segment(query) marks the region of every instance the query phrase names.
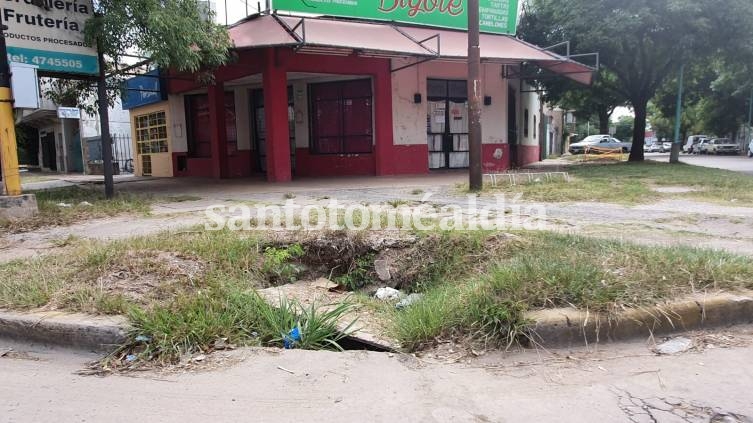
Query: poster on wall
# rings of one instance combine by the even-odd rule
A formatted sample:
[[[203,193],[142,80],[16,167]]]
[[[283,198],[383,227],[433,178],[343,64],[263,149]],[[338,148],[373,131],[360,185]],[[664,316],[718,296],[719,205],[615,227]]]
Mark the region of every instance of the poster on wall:
[[[467,20],[466,0],[273,0],[272,8],[277,11],[298,12],[371,20],[399,22],[437,27],[467,30]],[[500,34],[516,34],[518,6],[519,0],[480,0],[480,32]]]
[[[43,0],[35,2],[43,5],[32,4],[32,0],[5,0],[1,10],[2,23],[8,27],[5,32],[9,61],[38,66],[38,72],[96,75],[98,71],[97,50],[84,41],[84,25],[93,13],[91,0]]]

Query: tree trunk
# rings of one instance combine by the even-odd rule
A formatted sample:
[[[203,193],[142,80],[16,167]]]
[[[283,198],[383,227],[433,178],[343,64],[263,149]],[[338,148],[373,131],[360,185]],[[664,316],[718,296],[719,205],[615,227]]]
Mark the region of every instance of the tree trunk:
[[[601,135],[609,134],[610,118],[610,114],[607,106],[598,106],[598,114],[600,130]]]
[[[634,101],[633,104],[635,115],[635,119],[633,131],[633,138],[632,149],[630,154],[629,161],[634,162],[640,162],[644,161],[644,153],[645,135],[647,123],[647,112],[648,100]]]

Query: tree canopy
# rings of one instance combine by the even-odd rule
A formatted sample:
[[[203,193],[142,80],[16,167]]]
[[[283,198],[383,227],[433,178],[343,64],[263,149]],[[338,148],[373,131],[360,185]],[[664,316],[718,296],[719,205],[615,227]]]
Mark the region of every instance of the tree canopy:
[[[108,77],[108,100],[111,106],[115,99],[121,96],[122,80],[129,75],[122,73],[130,65],[148,58],[148,66],[175,70],[181,72],[196,73],[203,82],[211,81],[212,71],[227,62],[232,45],[225,26],[214,23],[212,13],[203,5],[195,0],[100,0],[94,2],[95,15],[86,22],[85,30],[86,40],[93,45],[99,45],[105,55]],[[45,95],[57,104],[68,106],[77,106],[93,116],[97,112],[97,94],[91,82],[65,79],[56,79],[47,82],[44,88]]]
[[[633,146],[630,159],[634,161],[643,160],[643,150],[649,102],[668,79],[677,74],[681,65],[705,61],[720,55],[753,58],[753,11],[748,0],[573,0],[566,2],[558,0],[530,0],[526,8],[527,17],[523,20],[530,23],[523,35],[539,32],[550,42],[571,41],[573,50],[584,52],[599,51],[602,66],[614,76],[614,90],[631,104],[636,115],[633,131]]]

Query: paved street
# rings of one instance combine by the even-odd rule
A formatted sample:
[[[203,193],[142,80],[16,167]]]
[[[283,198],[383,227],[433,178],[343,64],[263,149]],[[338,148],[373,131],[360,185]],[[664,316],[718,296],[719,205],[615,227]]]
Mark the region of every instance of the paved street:
[[[685,163],[693,165],[714,168],[724,169],[753,175],[753,158],[749,158],[742,156],[725,156],[703,155],[690,155],[682,154],[680,160]],[[645,155],[647,159],[664,162],[669,162],[669,154],[650,153]]]
[[[176,422],[237,421],[272,422],[315,421],[338,422],[364,421],[387,422],[522,422],[526,421],[589,422],[706,422],[710,421],[751,422],[741,416],[753,416],[753,398],[749,393],[753,382],[753,327],[742,327],[731,331],[700,334],[691,338],[702,351],[691,351],[672,356],[655,356],[648,341],[602,346],[597,350],[491,353],[474,359],[447,348],[415,357],[383,353],[350,351],[345,353],[265,350],[244,350],[210,355],[202,365],[210,370],[180,370],[99,377],[74,374],[97,356],[0,342],[0,352],[14,349],[0,358],[0,422],[121,422],[144,421]],[[734,414],[736,419],[718,420]]]

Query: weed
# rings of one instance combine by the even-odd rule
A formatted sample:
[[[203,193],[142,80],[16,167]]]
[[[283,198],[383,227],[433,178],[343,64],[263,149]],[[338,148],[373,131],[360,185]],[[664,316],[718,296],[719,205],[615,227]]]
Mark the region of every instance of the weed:
[[[424,190],[420,189],[415,189],[411,191],[412,196],[413,195],[419,195],[424,194]]]
[[[289,193],[285,193],[283,197],[287,200],[296,198],[296,195],[292,193],[288,192]]]
[[[285,248],[267,247],[264,251],[262,267],[262,272],[276,285],[294,282],[297,276],[301,271],[300,266],[290,261],[303,256],[305,252],[303,248],[300,244],[294,244]]]
[[[374,281],[373,275],[374,259],[374,254],[372,253],[355,258],[346,273],[335,278],[333,281],[349,290],[354,291],[360,289]]]
[[[394,208],[398,208],[401,206],[408,206],[412,203],[410,201],[402,199],[397,199],[393,200],[387,201],[387,204]]]

